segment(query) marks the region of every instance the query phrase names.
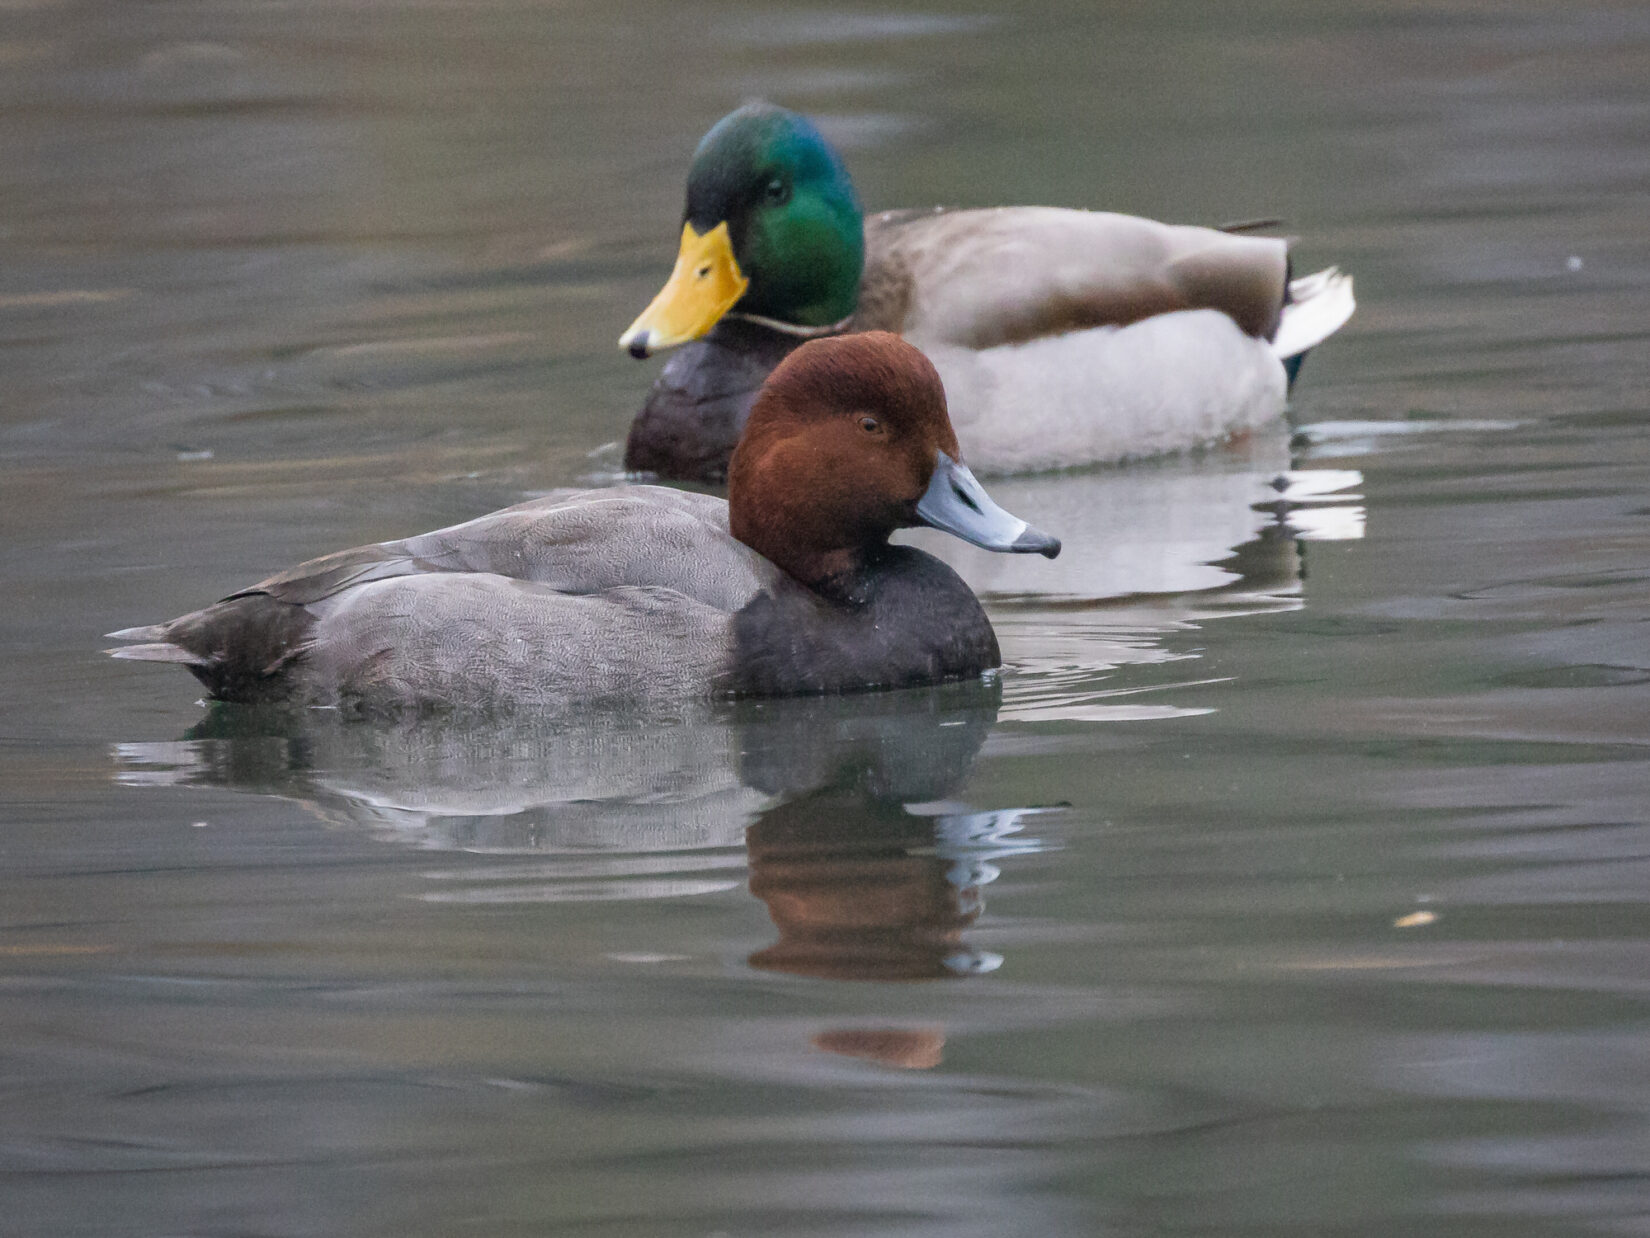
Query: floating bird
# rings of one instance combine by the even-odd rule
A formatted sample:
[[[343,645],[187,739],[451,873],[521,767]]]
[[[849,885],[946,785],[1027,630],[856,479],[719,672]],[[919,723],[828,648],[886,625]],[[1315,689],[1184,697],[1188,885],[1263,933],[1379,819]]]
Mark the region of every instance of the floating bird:
[[[1001,663],[995,634],[977,598],[951,568],[918,548],[888,544],[894,530],[927,524],[991,550],[1055,556],[1061,544],[997,507],[962,461],[939,376],[919,350],[884,332],[807,342],[778,365],[758,395],[730,466],[728,499],[653,486],[623,487],[538,499],[432,533],[348,550],[305,563],[176,620],[110,634],[135,644],[111,651],[118,658],[181,663],[218,699],[343,706],[369,713],[421,709],[488,710],[675,701],[691,696],[835,693],[979,676]]]
[[[720,482],[757,389],[779,361],[808,338],[872,330],[896,331],[927,354],[942,375],[959,441],[975,469],[997,473],[1048,470],[1171,452],[1224,439],[1279,416],[1298,358],[1345,323],[1354,310],[1352,279],[1334,268],[1292,280],[1287,241],[1108,213],[1040,207],[885,212],[866,218],[841,158],[806,117],[769,104],[752,102],[724,118],[701,140],[690,167],[679,256],[666,286],[619,339],[637,357],[685,344],[668,362],[628,434],[625,467],[670,478]]]

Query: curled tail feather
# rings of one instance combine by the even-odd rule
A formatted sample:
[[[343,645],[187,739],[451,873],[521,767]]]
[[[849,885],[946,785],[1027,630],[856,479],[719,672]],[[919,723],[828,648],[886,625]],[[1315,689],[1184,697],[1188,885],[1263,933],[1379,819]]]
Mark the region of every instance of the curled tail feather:
[[[1288,298],[1272,341],[1273,352],[1281,361],[1297,357],[1335,333],[1352,315],[1356,307],[1352,277],[1334,266],[1312,274],[1291,280],[1288,286]]]

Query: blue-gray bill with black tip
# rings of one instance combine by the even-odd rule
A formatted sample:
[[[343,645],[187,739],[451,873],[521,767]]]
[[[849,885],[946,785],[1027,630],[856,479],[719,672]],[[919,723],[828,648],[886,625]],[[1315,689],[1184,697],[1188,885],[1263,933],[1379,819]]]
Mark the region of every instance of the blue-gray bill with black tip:
[[[916,513],[921,522],[988,550],[1011,553],[1037,553],[1052,559],[1059,554],[1062,545],[1058,539],[1030,526],[997,505],[968,468],[942,451],[937,453],[936,466],[927,490],[917,504]]]

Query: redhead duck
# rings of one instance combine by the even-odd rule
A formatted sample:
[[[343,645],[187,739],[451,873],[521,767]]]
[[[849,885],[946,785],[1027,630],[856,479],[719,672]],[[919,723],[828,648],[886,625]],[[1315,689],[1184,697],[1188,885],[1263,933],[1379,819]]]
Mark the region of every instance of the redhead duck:
[[[807,337],[880,329],[898,332],[928,355],[942,375],[959,439],[973,466],[994,473],[1038,471],[1177,451],[1240,433],[1281,415],[1299,357],[1342,325],[1354,310],[1352,280],[1334,269],[1292,280],[1286,241],[1107,213],[1035,207],[888,212],[865,218],[841,158],[804,116],[764,103],[752,103],[719,121],[699,144],[690,167],[680,251],[667,285],[619,339],[637,357],[686,343],[663,369],[627,438],[625,467],[673,478],[720,481],[760,382]]]
[[[111,651],[116,657],[182,663],[220,699],[344,705],[369,711],[415,708],[552,708],[569,703],[666,701],[688,695],[787,695],[921,684],[977,675],[1000,664],[996,637],[977,599],[954,571],[923,551],[887,542],[895,529],[928,524],[992,550],[1057,555],[1060,543],[996,507],[962,461],[938,374],[920,352],[890,334],[874,333],[811,342],[784,359],[762,388],[730,465],[728,500],[646,485],[535,500],[422,536],[357,548],[315,559],[172,622],[110,634],[138,644]]]

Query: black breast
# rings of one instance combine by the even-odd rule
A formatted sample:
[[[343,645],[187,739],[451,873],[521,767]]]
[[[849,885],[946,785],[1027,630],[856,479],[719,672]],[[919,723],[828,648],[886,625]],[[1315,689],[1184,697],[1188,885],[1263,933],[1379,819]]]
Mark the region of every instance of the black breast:
[[[624,463],[627,470],[651,472],[668,479],[717,483],[725,481],[728,462],[758,390],[769,374],[802,339],[737,319],[720,322],[708,336],[678,349],[667,362],[628,434]]]
[[[786,695],[851,692],[874,688],[905,687],[975,676],[1001,664],[997,639],[978,599],[950,567],[920,549],[891,546],[854,584],[851,601],[833,601],[802,587],[761,593],[735,616],[733,661],[726,688],[735,695]]]

